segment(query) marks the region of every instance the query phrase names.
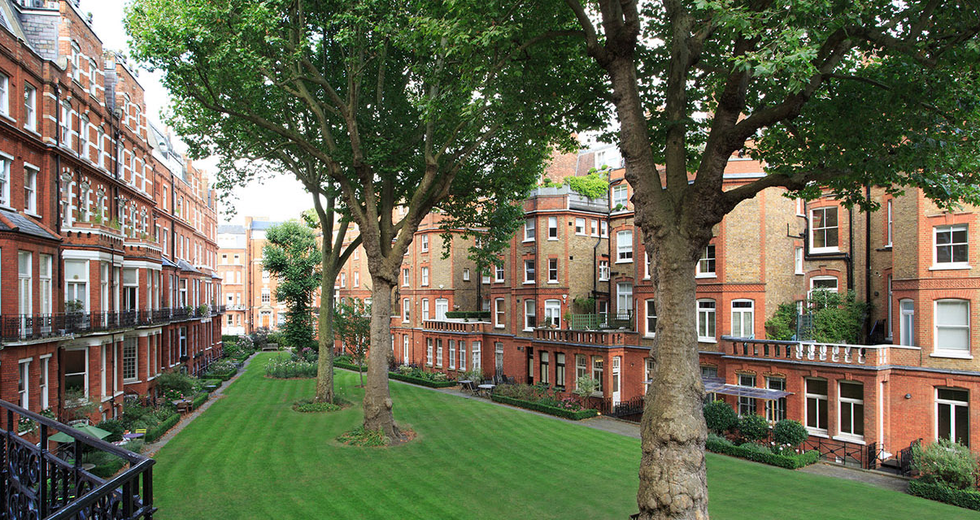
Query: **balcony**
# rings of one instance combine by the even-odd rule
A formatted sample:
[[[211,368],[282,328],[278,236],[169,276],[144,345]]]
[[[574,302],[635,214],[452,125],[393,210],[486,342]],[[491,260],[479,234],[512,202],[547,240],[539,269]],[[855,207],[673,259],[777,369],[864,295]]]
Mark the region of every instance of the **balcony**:
[[[785,341],[730,337],[722,336],[722,352],[727,355],[762,359],[838,365],[843,366],[859,366],[876,367],[891,364],[890,357],[897,357],[900,364],[905,364],[906,354],[919,350],[919,348],[887,344],[881,345],[857,345],[825,343],[810,341]]]
[[[151,518],[155,511],[152,498],[152,472],[153,460],[102,441],[73,429],[64,424],[28,411],[5,401],[0,401],[0,406],[5,412],[5,429],[0,429],[3,436],[2,473],[3,488],[0,492],[0,507],[4,518],[21,519],[117,518],[122,519]],[[110,453],[126,462],[129,467],[110,480],[106,481],[86,471],[81,463],[83,449]],[[68,443],[58,443],[59,448],[53,452],[48,449],[50,436],[57,431],[63,433],[75,440]],[[38,432],[40,442],[36,445],[17,434],[26,425]]]
[[[481,321],[440,320],[425,320],[422,327],[427,330],[458,333],[482,333],[492,331],[492,323]]]
[[[118,329],[165,324],[171,322],[171,310],[166,308],[154,310],[131,310],[115,312],[100,312],[92,313],[78,312],[37,315],[8,315],[0,316],[0,341],[25,341],[73,335],[105,332]]]
[[[536,341],[542,341],[558,343],[590,345],[612,347],[619,346],[636,345],[636,334],[630,331],[620,330],[571,330],[544,328],[534,329],[534,337]]]
[[[634,317],[631,311],[626,313],[612,314],[605,313],[597,314],[571,314],[569,322],[570,328],[574,330],[623,330],[634,331]]]

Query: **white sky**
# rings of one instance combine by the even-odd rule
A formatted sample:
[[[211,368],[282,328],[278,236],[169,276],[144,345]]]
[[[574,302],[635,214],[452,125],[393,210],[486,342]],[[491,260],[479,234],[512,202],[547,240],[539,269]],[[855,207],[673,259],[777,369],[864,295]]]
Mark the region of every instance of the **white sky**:
[[[299,217],[300,212],[313,206],[311,196],[303,191],[301,184],[290,175],[283,175],[263,182],[256,182],[235,190],[238,199],[236,216],[229,221],[235,223],[244,223],[244,216],[264,217],[276,221]],[[128,1],[122,0],[80,0],[80,12],[93,14],[93,26],[105,49],[121,51],[129,56],[128,41],[123,24],[123,10]],[[138,80],[146,93],[147,117],[159,124],[163,119],[162,114],[169,104],[169,94],[161,83],[161,72],[150,73],[145,70],[140,70]],[[210,159],[194,163],[214,176],[217,160]],[[223,212],[219,212],[219,221],[228,221]]]

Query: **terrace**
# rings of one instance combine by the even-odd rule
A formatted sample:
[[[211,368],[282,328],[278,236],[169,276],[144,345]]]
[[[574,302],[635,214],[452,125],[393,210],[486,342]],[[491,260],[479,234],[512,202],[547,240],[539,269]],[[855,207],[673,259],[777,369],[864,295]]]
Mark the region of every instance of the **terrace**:
[[[723,354],[735,357],[813,364],[817,363],[841,366],[866,367],[880,367],[895,363],[904,364],[914,363],[918,358],[919,347],[913,347],[889,344],[877,345],[861,345],[839,344],[811,341],[785,341],[722,336],[719,346]]]

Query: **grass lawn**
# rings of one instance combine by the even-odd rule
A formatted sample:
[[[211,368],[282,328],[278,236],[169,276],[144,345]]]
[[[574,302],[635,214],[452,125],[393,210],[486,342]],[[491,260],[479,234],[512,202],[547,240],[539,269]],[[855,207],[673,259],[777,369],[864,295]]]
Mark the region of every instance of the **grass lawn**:
[[[258,354],[245,373],[216,403],[159,451],[154,472],[154,491],[160,519],[223,518],[299,518],[545,519],[624,519],[635,511],[639,441],[573,424],[395,382],[391,386],[397,420],[418,432],[416,441],[394,448],[354,448],[338,445],[333,439],[361,422],[357,374],[338,370],[338,391],[358,404],[339,413],[301,414],[290,410],[293,401],[313,395],[313,380],[268,380],[262,375],[267,354]],[[854,482],[800,473],[709,454],[710,513],[714,519],[979,518],[977,513]]]

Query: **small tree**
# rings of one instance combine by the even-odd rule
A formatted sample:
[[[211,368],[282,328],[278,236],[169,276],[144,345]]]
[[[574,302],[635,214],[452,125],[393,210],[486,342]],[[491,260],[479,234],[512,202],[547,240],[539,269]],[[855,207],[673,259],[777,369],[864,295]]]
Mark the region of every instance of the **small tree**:
[[[716,400],[705,405],[703,411],[707,427],[711,431],[720,434],[732,430],[738,423],[738,416],[731,406],[722,400]]]
[[[941,439],[924,448],[919,444],[913,445],[913,467],[919,471],[922,480],[932,483],[941,484],[954,489],[973,489],[976,485],[978,470],[978,458],[969,449],[961,444],[953,442],[947,439]]]
[[[857,301],[853,289],[843,294],[827,290],[818,290],[813,292],[808,302],[813,314],[813,339],[822,342],[855,344],[859,341],[862,327],[870,307],[868,303]]]
[[[763,439],[767,436],[769,429],[768,423],[762,416],[755,414],[746,414],[738,420],[738,429],[740,434],[747,440],[753,442],[757,442]]]
[[[355,298],[347,298],[342,300],[335,306],[335,327],[337,338],[340,339],[345,350],[350,353],[358,368],[362,388],[364,383],[362,366],[370,343],[371,323],[371,307],[362,300]]]
[[[808,433],[806,429],[800,422],[794,420],[784,419],[777,422],[773,430],[773,438],[776,443],[780,445],[798,446],[804,442],[808,437]]]
[[[321,253],[313,230],[304,223],[296,221],[288,221],[268,229],[266,236],[269,243],[263,248],[263,268],[279,278],[276,288],[276,300],[287,304],[287,313],[283,333],[284,338],[288,345],[300,351],[306,348],[315,349],[313,314],[313,297],[320,284],[319,273]]]
[[[572,392],[579,396],[581,400],[583,408],[588,408],[588,399],[599,387],[599,381],[596,379],[586,375],[576,379],[576,389]]]
[[[795,304],[786,302],[779,305],[774,315],[765,322],[765,329],[768,338],[778,340],[792,340],[796,338],[797,309]]]

